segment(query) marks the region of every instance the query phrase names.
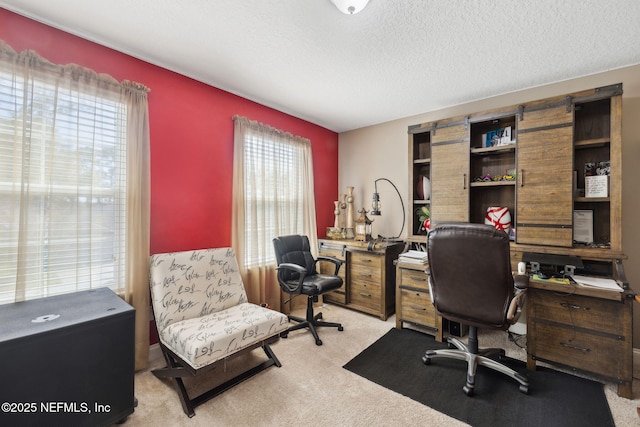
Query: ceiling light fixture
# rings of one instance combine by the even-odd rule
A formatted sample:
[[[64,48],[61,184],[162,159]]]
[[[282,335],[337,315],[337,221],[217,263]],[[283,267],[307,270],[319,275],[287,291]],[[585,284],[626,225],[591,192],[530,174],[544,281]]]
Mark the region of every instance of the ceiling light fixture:
[[[368,5],[369,0],[331,0],[335,7],[343,13],[352,15],[357,13],[364,9]]]

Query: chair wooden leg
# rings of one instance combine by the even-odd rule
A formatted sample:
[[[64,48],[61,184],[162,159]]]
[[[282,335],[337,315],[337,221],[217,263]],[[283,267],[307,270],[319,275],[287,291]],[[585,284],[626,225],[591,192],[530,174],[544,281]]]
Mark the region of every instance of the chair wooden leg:
[[[164,357],[167,363],[167,367],[154,370],[152,372],[157,378],[171,378],[176,384],[183,410],[189,418],[195,416],[195,408],[243,381],[272,366],[282,367],[281,363],[276,356],[268,343],[277,341],[277,336],[259,345],[267,356],[267,360],[213,388],[191,399],[181,377],[196,376],[198,372],[191,372],[178,364],[172,355],[161,346]],[[258,346],[253,346],[244,350],[250,351]]]
[[[158,369],[151,372],[158,378],[169,377],[173,380],[177,387],[179,396],[183,410],[188,417],[190,418],[195,415],[194,406],[189,396],[181,376],[187,374],[181,366],[177,364],[173,357],[166,351],[162,348],[162,352],[167,363],[167,369]]]

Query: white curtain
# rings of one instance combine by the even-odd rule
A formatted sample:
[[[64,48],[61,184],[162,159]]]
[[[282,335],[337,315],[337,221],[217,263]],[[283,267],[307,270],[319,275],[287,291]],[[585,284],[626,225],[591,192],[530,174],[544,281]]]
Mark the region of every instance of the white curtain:
[[[0,304],[100,287],[110,287],[136,308],[136,368],[146,367],[149,346],[148,291],[149,218],[149,141],[147,87],[131,82],[120,83],[113,78],[73,64],[63,66],[50,63],[33,51],[17,52],[0,40]]]
[[[260,304],[265,302],[278,311],[290,311],[291,306],[283,306],[280,290],[275,273],[276,262],[272,241],[274,237],[290,234],[303,234],[309,237],[314,255],[317,255],[317,240],[313,166],[311,144],[309,140],[242,117],[234,116],[234,161],[232,231],[232,241],[250,301]],[[295,307],[305,304],[304,300]]]

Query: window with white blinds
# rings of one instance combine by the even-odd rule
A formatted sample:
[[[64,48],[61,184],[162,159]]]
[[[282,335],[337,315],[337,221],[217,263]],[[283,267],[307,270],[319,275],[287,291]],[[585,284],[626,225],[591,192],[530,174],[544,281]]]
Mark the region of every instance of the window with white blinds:
[[[126,190],[126,107],[120,100],[118,88],[111,92],[104,88],[85,89],[82,83],[51,81],[51,77],[36,72],[26,78],[5,65],[0,71],[0,302],[4,303],[105,286],[118,291],[125,284]]]
[[[283,137],[274,138],[249,132],[245,136],[244,158],[245,202],[245,263],[247,267],[261,265],[276,264],[272,241],[274,237],[290,234],[304,234],[304,199],[303,195],[304,181],[302,174],[305,169],[300,166],[305,160],[305,151],[310,147],[288,141]]]

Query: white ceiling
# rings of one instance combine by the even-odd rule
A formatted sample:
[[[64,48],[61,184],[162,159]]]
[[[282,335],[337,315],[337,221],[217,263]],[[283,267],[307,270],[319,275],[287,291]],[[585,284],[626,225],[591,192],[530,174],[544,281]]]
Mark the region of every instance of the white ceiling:
[[[373,0],[357,15],[343,15],[327,0],[0,0],[0,6],[18,13],[335,131],[341,132],[505,93],[640,63],[640,0]]]

